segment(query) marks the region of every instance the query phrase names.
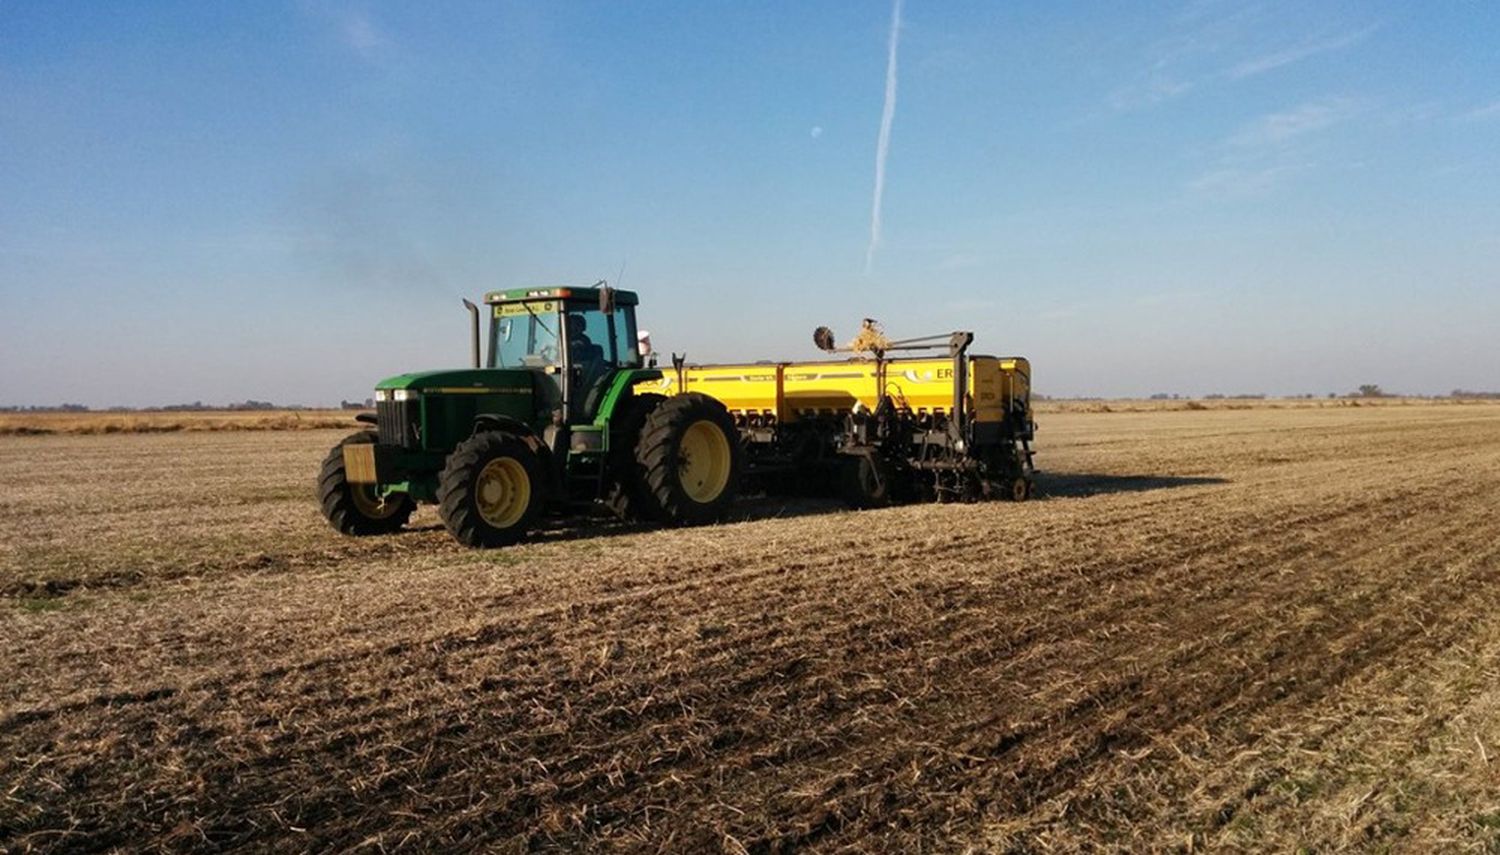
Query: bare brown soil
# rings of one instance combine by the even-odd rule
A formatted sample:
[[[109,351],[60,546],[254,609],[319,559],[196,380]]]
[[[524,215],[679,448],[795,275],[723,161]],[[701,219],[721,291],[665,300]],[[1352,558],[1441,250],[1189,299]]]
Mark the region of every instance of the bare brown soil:
[[[402,536],[350,541],[325,528],[310,497],[317,462],[338,431],[10,437],[0,447],[0,850],[229,849],[297,850],[966,851],[1142,849],[1500,851],[1500,406],[1405,406],[1051,414],[1041,420],[1041,498],[1028,504],[926,505],[852,514],[822,503],[747,503],[743,523],[652,532],[589,523],[554,527],[533,544],[488,553],[457,548],[425,509]]]

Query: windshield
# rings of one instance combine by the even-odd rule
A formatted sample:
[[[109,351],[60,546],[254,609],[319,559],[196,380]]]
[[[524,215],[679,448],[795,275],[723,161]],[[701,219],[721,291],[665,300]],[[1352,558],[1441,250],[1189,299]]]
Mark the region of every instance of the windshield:
[[[570,365],[590,371],[605,371],[613,367],[638,367],[643,363],[637,347],[633,307],[618,307],[611,313],[601,312],[593,302],[546,300],[496,304],[492,311],[490,367],[505,368],[557,366],[563,364],[560,343],[566,346]]]
[[[559,303],[555,301],[534,301],[536,302],[499,304],[494,307],[491,329],[490,366],[500,368],[539,367],[562,364],[558,344],[559,316]]]

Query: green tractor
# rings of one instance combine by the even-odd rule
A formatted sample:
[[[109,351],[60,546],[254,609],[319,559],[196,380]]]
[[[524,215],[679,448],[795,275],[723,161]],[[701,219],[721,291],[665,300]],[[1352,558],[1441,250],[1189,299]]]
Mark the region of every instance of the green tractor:
[[[465,301],[472,315],[473,369],[408,373],[380,381],[375,392],[376,414],[358,417],[373,427],[345,438],[324,460],[319,479],[320,508],[333,527],[349,536],[391,533],[405,525],[419,502],[436,504],[443,523],[456,540],[473,547],[496,547],[519,541],[535,528],[544,509],[579,512],[603,506],[622,517],[671,524],[694,524],[718,519],[736,492],[743,464],[738,432],[729,411],[714,398],[692,392],[671,397],[637,391],[637,385],[661,380],[662,372],[646,365],[637,344],[636,294],[599,283],[598,287],[521,289],[488,293],[483,300],[489,316],[488,359],[481,365],[480,307]]]

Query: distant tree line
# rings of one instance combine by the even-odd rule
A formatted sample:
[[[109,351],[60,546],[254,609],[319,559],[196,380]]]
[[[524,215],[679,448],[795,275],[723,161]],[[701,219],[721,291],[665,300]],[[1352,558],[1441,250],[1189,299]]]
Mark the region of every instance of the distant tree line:
[[[52,405],[10,406],[0,407],[0,412],[89,412],[90,408],[84,405],[66,403],[68,404]]]
[[[0,412],[18,413],[23,412],[45,413],[120,412],[160,411],[171,412],[275,411],[295,411],[329,409],[329,407],[282,404],[251,399],[245,401],[223,405],[206,404],[200,401],[159,406],[137,407],[116,406],[105,408],[92,408],[82,404],[68,403],[56,405],[23,405],[0,406]],[[374,409],[374,399],[367,399],[362,402],[354,401],[341,401],[337,408],[347,410]]]
[[[1436,395],[1413,395],[1387,392],[1379,384],[1362,384],[1353,391],[1342,395],[1333,391],[1326,394],[1327,399],[1346,398],[1387,398],[1396,397],[1419,398],[1439,398],[1444,396]],[[1491,400],[1500,399],[1500,392],[1455,389],[1446,397],[1469,399],[1482,399]],[[1258,400],[1268,398],[1266,394],[1234,394],[1213,393],[1201,396],[1202,400]],[[1156,393],[1149,396],[1151,400],[1193,400],[1195,396],[1172,393]],[[1320,396],[1311,393],[1279,396],[1288,399],[1313,399]],[[1077,398],[1073,400],[1097,400],[1092,398]]]

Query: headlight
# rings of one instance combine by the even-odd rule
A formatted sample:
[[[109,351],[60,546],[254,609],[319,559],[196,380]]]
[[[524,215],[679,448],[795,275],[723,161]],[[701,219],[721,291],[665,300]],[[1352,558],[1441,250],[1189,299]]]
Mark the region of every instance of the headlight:
[[[390,400],[390,390],[378,389],[375,392],[375,399],[377,402]]]
[[[406,389],[398,389],[393,391],[392,396],[394,401],[400,401],[417,400],[421,394],[418,391]]]

